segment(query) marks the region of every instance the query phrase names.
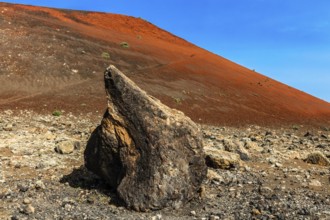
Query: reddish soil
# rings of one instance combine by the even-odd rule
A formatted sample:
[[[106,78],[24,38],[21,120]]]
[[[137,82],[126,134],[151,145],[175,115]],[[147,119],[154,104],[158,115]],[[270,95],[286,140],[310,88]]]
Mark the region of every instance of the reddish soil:
[[[103,70],[110,64],[114,64],[150,94],[158,98],[166,104],[183,111],[194,120],[201,123],[238,126],[253,124],[270,126],[302,124],[316,126],[330,126],[330,103],[326,102],[248,69],[196,46],[161,29],[141,19],[122,15],[63,10],[0,3],[0,84],[0,109],[31,109],[43,112],[50,112],[57,109],[79,113],[95,112],[102,113],[106,106],[105,92],[103,86]],[[125,48],[121,46],[121,42],[127,42],[129,47]]]

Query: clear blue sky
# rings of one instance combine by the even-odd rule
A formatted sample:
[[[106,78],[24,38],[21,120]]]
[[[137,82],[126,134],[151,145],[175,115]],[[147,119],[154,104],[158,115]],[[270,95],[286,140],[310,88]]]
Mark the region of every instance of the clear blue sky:
[[[94,1],[88,0],[18,0],[7,2],[73,9],[99,11],[123,14],[144,18],[154,24],[197,45],[265,75],[330,102],[330,0],[308,0],[165,0],[98,0]]]

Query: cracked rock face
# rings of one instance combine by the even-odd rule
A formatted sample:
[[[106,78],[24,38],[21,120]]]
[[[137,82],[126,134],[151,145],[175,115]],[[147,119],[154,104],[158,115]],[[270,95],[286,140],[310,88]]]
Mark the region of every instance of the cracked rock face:
[[[127,207],[139,211],[154,210],[169,207],[177,208],[197,196],[202,182],[206,175],[207,168],[205,164],[202,141],[202,135],[199,127],[181,112],[167,107],[158,100],[150,96],[122,73],[112,65],[105,71],[105,85],[108,98],[108,106],[101,124],[93,133],[87,145],[85,153],[85,161],[86,167],[106,180],[111,186],[116,188],[119,196],[125,203]]]

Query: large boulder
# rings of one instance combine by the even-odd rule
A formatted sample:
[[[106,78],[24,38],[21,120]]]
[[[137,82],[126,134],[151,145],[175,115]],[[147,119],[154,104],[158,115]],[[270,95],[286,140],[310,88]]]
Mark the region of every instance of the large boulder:
[[[202,135],[199,127],[181,112],[167,107],[155,98],[150,96],[122,73],[112,65],[105,72],[105,85],[108,98],[108,106],[101,124],[92,134],[85,151],[85,165],[90,170],[106,180],[111,186],[116,188],[120,198],[126,203],[127,207],[139,211],[154,210],[169,207],[179,208],[183,204],[197,196],[202,182],[206,176],[207,168],[205,164],[202,141]]]

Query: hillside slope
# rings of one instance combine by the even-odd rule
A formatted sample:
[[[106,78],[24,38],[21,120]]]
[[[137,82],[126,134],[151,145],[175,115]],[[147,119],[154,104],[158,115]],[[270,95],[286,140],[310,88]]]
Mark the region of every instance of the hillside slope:
[[[232,125],[237,126],[251,124],[266,125],[301,124],[330,126],[330,103],[321,100],[257,73],[209,52],[152,25],[142,19],[120,15],[91,12],[73,11],[0,3],[0,84],[0,109],[32,109],[43,112],[50,112],[57,108],[78,113],[98,112],[102,114],[106,104],[103,82],[103,71],[110,63],[115,65],[150,94],[162,100],[165,104],[183,111],[194,120],[198,122],[219,125]],[[128,48],[124,47],[123,42],[128,43]]]

